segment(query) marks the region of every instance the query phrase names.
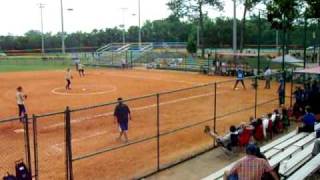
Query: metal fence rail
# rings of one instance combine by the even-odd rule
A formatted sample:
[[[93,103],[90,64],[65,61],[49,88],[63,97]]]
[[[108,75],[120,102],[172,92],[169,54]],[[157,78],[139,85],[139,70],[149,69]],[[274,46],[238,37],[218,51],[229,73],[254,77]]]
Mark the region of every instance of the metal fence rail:
[[[236,80],[231,80],[205,84],[187,88],[153,94],[125,100],[134,115],[140,121],[133,123],[133,128],[140,129],[133,133],[129,143],[125,144],[116,144],[110,136],[116,134],[113,125],[113,112],[116,102],[112,102],[93,106],[74,109],[67,107],[65,111],[39,115],[34,115],[30,118],[26,117],[25,123],[21,123],[19,118],[12,118],[0,120],[0,128],[10,127],[12,131],[17,128],[23,129],[23,133],[14,135],[1,133],[4,140],[9,135],[20,140],[4,142],[16,149],[19,145],[19,154],[10,154],[12,150],[2,151],[1,155],[11,155],[10,159],[3,164],[10,165],[14,160],[23,159],[32,172],[34,179],[49,179],[56,178],[69,180],[82,178],[90,175],[91,178],[108,177],[110,172],[113,178],[118,178],[116,171],[117,167],[129,163],[137,162],[131,168],[127,175],[136,178],[140,178],[167,168],[212,149],[215,145],[214,140],[204,135],[203,126],[211,126],[215,132],[222,134],[231,123],[236,124],[247,120],[250,116],[260,117],[278,107],[278,94],[271,91],[263,90],[264,76],[256,76],[243,79],[247,89],[244,94],[241,89],[236,91],[232,89]],[[285,104],[292,106],[293,75],[289,74],[287,84],[290,101]],[[284,74],[278,73],[271,76],[277,80]],[[145,152],[144,156],[136,157],[136,152]],[[123,154],[130,160],[124,161],[120,160]],[[240,96],[244,95],[249,98],[244,102]],[[0,173],[13,170],[9,168],[4,170],[0,169]],[[144,168],[138,165],[143,162]],[[6,158],[0,155],[1,160]],[[271,85],[278,85],[276,82]]]

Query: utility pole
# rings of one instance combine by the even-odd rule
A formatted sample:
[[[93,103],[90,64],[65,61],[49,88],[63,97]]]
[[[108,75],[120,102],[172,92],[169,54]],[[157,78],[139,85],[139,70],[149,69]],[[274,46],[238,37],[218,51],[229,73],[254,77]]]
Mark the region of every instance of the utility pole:
[[[45,4],[40,3],[39,6],[40,10],[41,24],[41,37],[42,43],[41,41],[42,45],[41,43],[41,50],[43,56],[45,54],[45,50],[44,35],[43,20],[43,9],[45,8]]]
[[[235,58],[235,54],[237,53],[237,27],[236,12],[236,0],[233,0],[234,4],[234,8],[233,9],[234,13],[233,24],[233,48],[234,56]]]
[[[258,28],[258,56],[257,71],[257,75],[260,75],[260,59],[261,43],[261,13],[259,9],[259,14],[258,25],[259,23]]]
[[[61,42],[62,48],[62,54],[65,54],[65,42],[64,27],[64,23],[63,8],[63,0],[60,0],[61,14],[61,26],[62,30],[61,34],[62,32],[61,37],[61,41],[62,43]]]
[[[139,51],[141,48],[142,39],[141,34],[141,4],[140,0],[138,0],[138,12],[139,26]]]

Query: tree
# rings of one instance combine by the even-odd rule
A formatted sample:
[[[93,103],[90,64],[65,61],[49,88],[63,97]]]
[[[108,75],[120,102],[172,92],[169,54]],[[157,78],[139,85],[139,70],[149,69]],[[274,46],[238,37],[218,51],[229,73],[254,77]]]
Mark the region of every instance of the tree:
[[[187,45],[187,51],[191,54],[193,54],[197,52],[197,46],[196,41],[194,37],[189,37]]]
[[[242,1],[244,6],[244,10],[242,19],[241,24],[240,41],[240,52],[242,52],[244,47],[244,46],[245,41],[244,43],[245,36],[244,38],[245,33],[246,17],[247,12],[253,10],[251,9],[257,5],[257,4],[261,2],[261,0],[240,0]]]
[[[310,18],[314,18],[318,19],[318,31],[319,32],[320,25],[319,27],[320,21],[320,1],[318,0],[306,0],[306,2],[308,6],[306,10],[306,15]],[[318,50],[318,54],[317,59],[318,63],[320,63],[320,38],[318,37],[318,42],[319,40],[318,48],[319,46]],[[318,33],[318,34],[319,37],[320,35],[320,33]]]
[[[205,50],[204,37],[204,18],[206,17],[205,8],[208,7],[213,7],[219,9],[217,10],[221,10],[223,9],[221,0],[170,0],[168,4],[167,4],[170,10],[172,11],[173,15],[180,18],[187,17],[193,21],[197,22],[200,28],[200,36],[201,52],[201,56],[204,57]]]
[[[283,32],[283,41],[284,45],[285,45],[287,33],[288,30],[292,29],[294,22],[299,16],[299,10],[300,4],[299,0],[269,0],[269,2],[267,2],[267,9],[268,13],[267,17],[269,22],[271,23],[271,27],[275,29],[282,30]],[[286,46],[283,46],[283,51],[285,47]]]

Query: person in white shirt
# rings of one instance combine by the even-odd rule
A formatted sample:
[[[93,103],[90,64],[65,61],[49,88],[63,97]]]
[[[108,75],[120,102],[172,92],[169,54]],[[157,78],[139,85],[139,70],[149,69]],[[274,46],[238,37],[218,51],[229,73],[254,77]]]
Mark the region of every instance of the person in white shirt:
[[[271,76],[272,72],[270,68],[268,67],[267,67],[264,73],[264,76],[266,81],[265,85],[265,89],[270,89],[271,87],[270,83],[271,81]]]
[[[25,102],[25,101],[27,97],[28,96],[23,93],[23,89],[20,85],[17,89],[16,96],[17,105],[18,105],[19,114],[18,114],[20,118],[20,121],[23,122],[23,119],[26,113]]]
[[[66,87],[66,90],[71,90],[71,79],[73,78],[71,72],[70,68],[68,68],[66,72],[65,78],[67,82],[65,89]]]
[[[80,63],[78,65],[78,70],[80,77],[84,77],[85,76],[84,71],[84,65]]]

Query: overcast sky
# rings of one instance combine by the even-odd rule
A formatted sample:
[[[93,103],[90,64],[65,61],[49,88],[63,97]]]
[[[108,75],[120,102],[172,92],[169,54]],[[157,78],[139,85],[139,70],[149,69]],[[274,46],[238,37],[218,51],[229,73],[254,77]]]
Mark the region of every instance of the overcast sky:
[[[94,29],[101,29],[107,27],[114,27],[123,23],[122,12],[121,8],[129,8],[125,14],[125,23],[127,27],[131,25],[138,25],[138,16],[132,16],[132,14],[137,14],[138,6],[138,0],[63,0],[65,11],[64,15],[65,19],[65,31],[70,32],[80,31],[78,30],[89,32]],[[46,4],[43,15],[44,15],[44,31],[55,33],[61,31],[60,6],[60,0],[2,0],[0,8],[0,35],[5,35],[10,34],[17,35],[21,35],[30,30],[40,30],[40,11],[38,5],[40,3]],[[166,5],[169,0],[141,0],[141,16],[142,24],[146,20],[151,20],[166,18],[170,13]],[[232,0],[224,0],[225,7],[223,12],[217,12],[211,8],[209,15],[212,17],[221,16],[233,16],[232,4]],[[242,18],[243,9],[242,6],[238,6],[237,17]],[[68,8],[73,8],[75,11],[67,11]]]

